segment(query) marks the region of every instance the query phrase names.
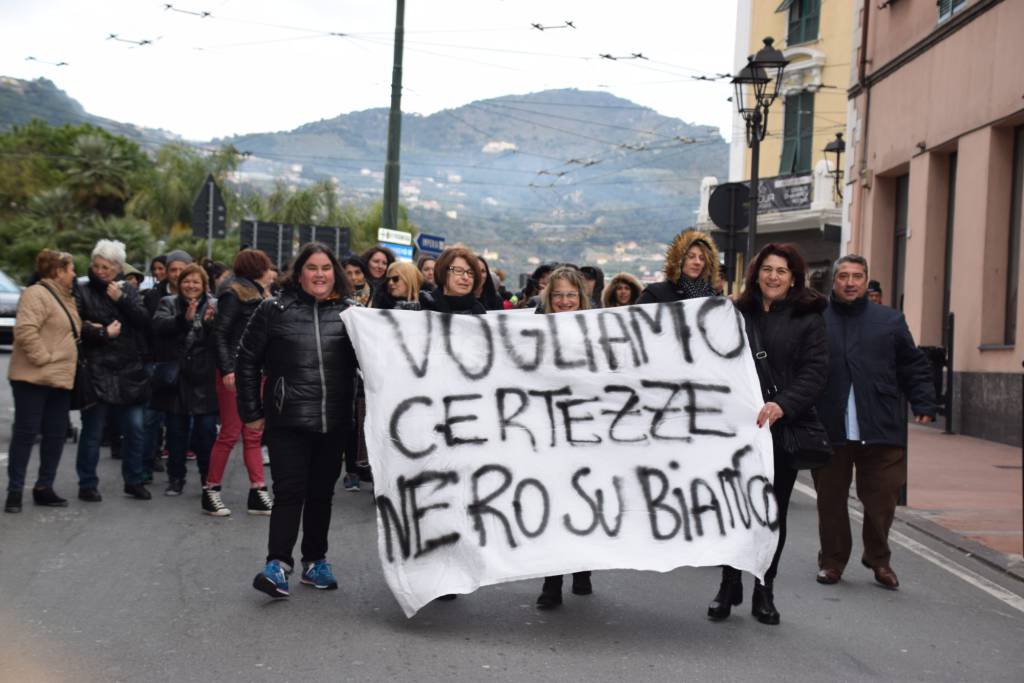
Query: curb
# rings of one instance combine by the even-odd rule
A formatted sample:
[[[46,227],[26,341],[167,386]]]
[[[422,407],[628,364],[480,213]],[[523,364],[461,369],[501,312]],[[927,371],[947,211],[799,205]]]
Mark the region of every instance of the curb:
[[[1008,556],[981,544],[926,518],[922,515],[905,507],[897,507],[895,518],[916,530],[930,537],[958,550],[990,567],[1024,583],[1024,560]]]

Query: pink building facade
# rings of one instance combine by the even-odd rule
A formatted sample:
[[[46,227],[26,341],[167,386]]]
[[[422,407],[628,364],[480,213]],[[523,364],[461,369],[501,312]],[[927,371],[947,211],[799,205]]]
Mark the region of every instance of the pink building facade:
[[[957,432],[1013,444],[1021,444],[1022,364],[1024,357],[1024,297],[1021,293],[1024,174],[1024,0],[893,0],[883,3],[857,0],[851,86],[849,92],[842,251],[862,254],[870,261],[871,277],[882,284],[885,303],[902,309],[919,345],[949,347],[952,342],[954,427]],[[946,335],[949,313],[953,315],[953,337]]]

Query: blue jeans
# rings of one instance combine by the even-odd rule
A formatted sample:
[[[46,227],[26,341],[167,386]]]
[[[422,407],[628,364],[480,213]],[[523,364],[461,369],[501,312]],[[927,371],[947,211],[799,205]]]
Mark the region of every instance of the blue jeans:
[[[69,423],[68,416],[70,408],[71,391],[19,381],[10,381],[15,407],[13,430],[9,451],[8,472],[8,491],[20,493],[24,487],[27,468],[36,435],[42,435],[40,450],[40,463],[35,488],[48,488],[53,486]]]
[[[169,455],[167,463],[167,471],[169,479],[186,479],[186,469],[185,454],[190,446],[196,456],[197,465],[201,476],[201,480],[205,483],[209,466],[210,453],[217,436],[217,413],[194,415],[179,415],[167,413],[167,442]]]
[[[143,405],[119,406],[101,402],[81,412],[82,422],[82,429],[78,446],[76,465],[80,489],[94,489],[98,487],[97,466],[104,425],[108,412],[112,413],[117,422],[122,438],[121,455],[122,461],[122,476],[126,485],[143,484],[143,471],[144,409]]]

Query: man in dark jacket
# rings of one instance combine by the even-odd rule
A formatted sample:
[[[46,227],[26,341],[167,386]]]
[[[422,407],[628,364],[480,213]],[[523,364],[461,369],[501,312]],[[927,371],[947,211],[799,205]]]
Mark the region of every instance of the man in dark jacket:
[[[825,390],[818,402],[818,413],[836,450],[829,466],[813,471],[817,495],[820,541],[818,583],[831,584],[838,582],[849,559],[852,545],[847,499],[853,471],[856,466],[856,490],[864,509],[862,564],[873,570],[877,583],[894,590],[900,584],[890,565],[888,535],[894,516],[898,493],[906,481],[906,420],[903,396],[908,398],[917,423],[929,423],[935,416],[935,396],[927,359],[914,342],[902,312],[867,301],[868,263],[862,256],[850,255],[838,259],[833,270],[833,291],[825,315],[829,349],[829,375]]]

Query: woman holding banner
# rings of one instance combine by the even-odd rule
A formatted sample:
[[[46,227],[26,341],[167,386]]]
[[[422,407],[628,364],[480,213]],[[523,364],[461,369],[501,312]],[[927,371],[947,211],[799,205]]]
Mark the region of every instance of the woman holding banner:
[[[424,310],[456,314],[486,314],[487,310],[474,294],[475,289],[483,284],[483,275],[477,258],[473,252],[463,247],[452,247],[446,249],[436,261],[434,275],[438,289],[433,292],[420,292],[421,307]]]
[[[550,274],[547,287],[542,292],[540,305],[536,312],[546,314],[579,311],[591,308],[590,299],[586,292],[586,286],[583,274],[575,267],[559,267]],[[545,577],[541,593],[536,602],[537,609],[548,610],[556,608],[562,604],[562,593],[563,575]],[[576,595],[590,595],[592,592],[591,571],[573,572],[572,593]]]
[[[825,323],[822,314],[826,306],[826,300],[807,286],[805,261],[793,244],[771,243],[762,248],[747,271],[744,290],[735,304],[744,317],[752,351],[755,356],[760,383],[766,402],[757,416],[758,427],[768,426],[772,432],[774,448],[774,474],[773,489],[778,507],[778,544],[763,583],[756,581],[752,598],[752,613],[761,623],[774,625],[780,623],[780,615],[774,604],[773,584],[786,538],[788,504],[796,480],[798,463],[784,450],[783,427],[796,424],[818,423],[813,405],[824,388],[827,379],[828,355]],[[708,608],[708,617],[715,621],[728,618],[732,606],[742,603],[742,579],[740,570],[724,565],[720,589]]]
[[[472,251],[464,247],[451,247],[444,250],[435,263],[434,276],[437,289],[431,292],[421,291],[419,295],[422,310],[454,314],[476,315],[486,314],[487,310],[474,294],[475,290],[483,284],[482,269],[476,256]],[[452,594],[446,594],[437,599],[446,601],[453,600],[458,596]]]
[[[246,426],[257,431],[265,426],[273,480],[274,502],[270,519],[267,564],[253,580],[253,587],[275,598],[289,597],[287,577],[294,565],[292,551],[302,523],[302,583],[320,589],[337,589],[337,581],[326,559],[333,492],[342,469],[342,450],[351,430],[356,368],[355,354],[340,314],[346,309],[350,286],[334,254],[324,244],[312,243],[301,248],[281,296],[263,301],[253,315],[239,343],[235,374],[239,414]],[[266,374],[266,403],[260,391],[262,373]]]

